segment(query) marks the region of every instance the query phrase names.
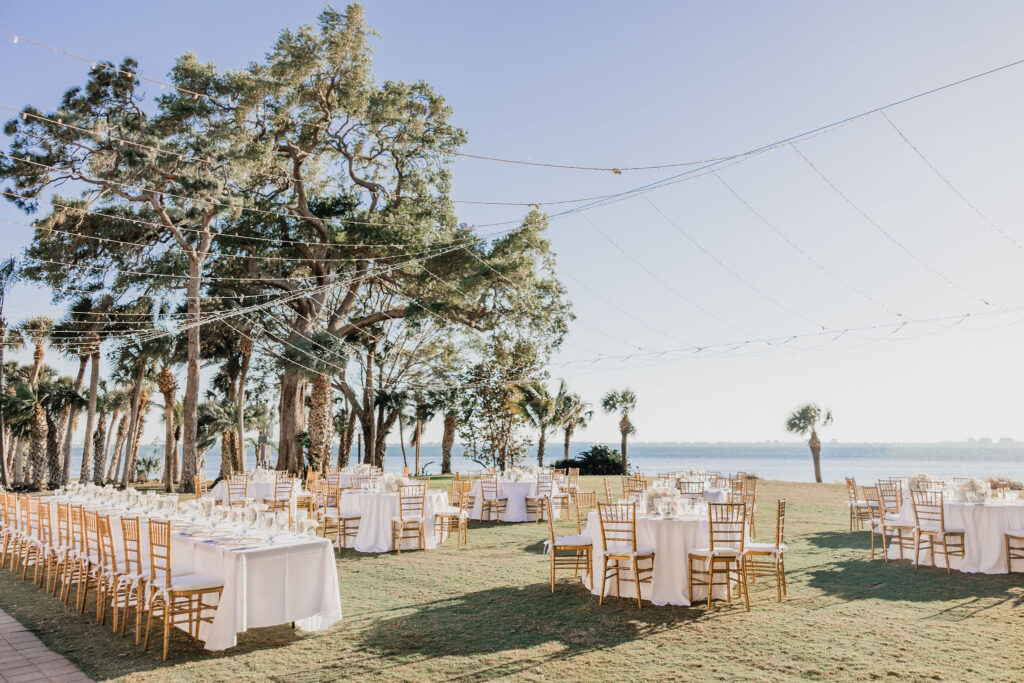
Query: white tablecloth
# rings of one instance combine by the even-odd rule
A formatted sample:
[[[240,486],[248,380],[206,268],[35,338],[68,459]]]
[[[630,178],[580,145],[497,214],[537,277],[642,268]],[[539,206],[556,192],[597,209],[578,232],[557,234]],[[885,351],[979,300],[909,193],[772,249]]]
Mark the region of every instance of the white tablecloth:
[[[691,604],[688,598],[688,569],[687,554],[692,549],[708,547],[710,541],[708,520],[706,516],[675,519],[666,519],[650,517],[638,517],[636,521],[637,546],[653,547],[655,551],[654,569],[651,583],[641,584],[642,598],[656,605],[674,605],[687,606]],[[590,511],[584,533],[590,535],[594,542],[592,584],[589,576],[583,578],[584,584],[596,595],[600,595],[603,544],[598,511]],[[636,597],[635,586],[630,572],[625,572],[631,578],[620,582],[621,598]],[[707,588],[695,587],[694,600],[707,599]],[[605,584],[605,596],[615,596],[614,580],[610,579]],[[726,598],[725,590],[723,586],[715,589],[715,598]]]
[[[726,503],[728,502],[730,490],[725,488],[706,488],[703,493],[703,497],[706,502],[713,503]]]
[[[983,504],[975,503],[944,503],[945,525],[947,530],[960,529],[965,530],[965,555],[963,559],[953,556],[949,558],[951,568],[962,572],[994,574],[1008,573],[1004,533],[1011,529],[1024,529],[1024,500],[1004,503],[996,501]],[[912,500],[908,491],[904,495],[904,503],[899,516],[900,524],[916,525]],[[921,550],[921,564],[931,564],[931,551]],[[899,549],[894,542],[889,549],[889,559],[899,558]],[[935,559],[936,565],[945,567],[945,561],[940,552]],[[904,550],[904,558],[913,559],[913,552]]]
[[[526,498],[535,496],[537,492],[537,480],[529,480],[525,481],[498,481],[499,494],[507,497],[507,508],[500,516],[501,522],[519,522],[536,521],[528,518],[526,508]],[[482,512],[481,485],[477,480],[472,489],[470,495],[475,497],[475,502],[470,514],[471,519],[480,520]],[[555,511],[556,518],[560,518],[561,508],[557,507]],[[553,485],[552,490],[553,494],[558,494],[558,487]],[[495,517],[494,513],[490,513],[488,520],[493,521]]]
[[[224,589],[212,623],[200,623],[199,638],[208,650],[223,650],[237,645],[237,634],[253,628],[295,623],[296,627],[308,631],[322,630],[342,619],[337,570],[333,549],[327,538],[304,539],[283,536],[272,546],[235,550],[218,545],[213,541],[172,533],[171,552],[172,565],[183,572],[212,575],[224,579]],[[101,513],[110,515],[115,547],[120,552],[122,545],[120,518],[124,511],[105,509]],[[141,547],[144,557],[148,552],[148,525],[145,517],[129,512],[133,516],[140,516]],[[246,536],[257,536],[260,532],[250,531]],[[57,514],[54,501],[53,520]],[[172,532],[176,523],[172,521]]]
[[[361,552],[372,553],[391,552],[393,548],[391,520],[399,514],[399,493],[376,493],[350,490],[343,492],[339,506],[342,513],[351,512],[358,512],[362,515],[353,548]],[[437,489],[427,491],[424,503],[425,544],[427,549],[434,549],[438,541],[434,534],[436,512],[450,506],[446,492]],[[406,538],[402,544],[402,549],[416,549],[418,545],[418,538]]]

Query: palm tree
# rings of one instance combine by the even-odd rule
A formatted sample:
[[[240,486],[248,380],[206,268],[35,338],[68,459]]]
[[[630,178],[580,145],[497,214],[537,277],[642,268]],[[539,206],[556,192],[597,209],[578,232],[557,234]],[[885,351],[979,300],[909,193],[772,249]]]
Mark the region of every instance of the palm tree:
[[[174,413],[177,384],[175,378],[168,365],[163,363],[156,379],[158,388],[163,397],[165,435],[164,446],[165,461],[163,481],[166,492],[172,492],[174,488],[174,478],[172,473],[176,471],[177,463],[177,455],[174,436],[175,430],[175,418]]]
[[[818,426],[824,427],[832,423],[833,417],[830,409],[823,409],[816,404],[806,404],[791,413],[786,422],[786,431],[802,436],[810,435],[808,443],[813,459],[816,483],[822,483],[820,464],[821,443],[816,432]]]
[[[7,286],[15,281],[17,277],[16,260],[13,258],[9,258],[0,263],[0,393],[4,392],[4,347],[9,344],[7,320],[3,316],[3,305]],[[8,470],[7,453],[9,445],[6,441],[8,427],[5,423],[3,413],[0,409],[0,488],[9,488],[11,484],[11,474]]]
[[[34,393],[38,391],[39,379],[45,354],[45,346],[49,341],[53,323],[51,318],[43,316],[36,316],[23,321],[19,326],[19,330],[26,342],[32,344],[34,348],[31,376],[29,381]],[[48,433],[45,413],[37,395],[33,416],[33,423],[31,428],[29,465],[32,470],[32,484],[37,488],[42,488],[45,466],[46,441]]]
[[[85,407],[86,401],[76,390],[70,377],[58,377],[54,382],[40,383],[38,394],[45,413],[47,426],[46,451],[46,483],[50,489],[63,485],[65,481],[65,464],[63,450],[64,441],[62,429],[72,429],[68,419],[72,413]]]
[[[616,413],[620,415],[619,427],[621,436],[621,451],[624,476],[628,474],[627,436],[635,432],[635,427],[630,419],[630,413],[635,410],[637,403],[637,396],[629,387],[618,391],[609,391],[602,399],[602,409],[609,414]]]
[[[96,442],[104,448],[95,450],[93,481],[98,485],[103,485],[113,477],[112,470],[108,475],[108,462],[111,466],[115,463],[109,463],[110,450],[115,444],[115,433],[119,438],[123,431],[120,427],[119,419],[123,413],[130,409],[131,397],[131,390],[126,387],[119,387],[109,390],[104,389],[103,398],[103,407],[105,414],[110,414],[109,431]],[[119,453],[119,449],[115,449],[115,453]],[[118,459],[116,454],[114,460]]]
[[[593,411],[590,404],[585,401],[576,392],[567,395],[562,407],[562,412],[559,422],[564,432],[564,458],[569,460],[571,438],[576,430],[586,428],[593,417]]]
[[[149,382],[155,378],[157,361],[169,354],[168,348],[172,342],[167,335],[144,341],[126,341],[117,347],[114,356],[114,376],[123,384],[130,386],[132,391],[131,410],[127,433],[121,478],[121,485],[126,487],[134,471],[133,459],[141,434],[140,426],[144,419],[145,405],[143,398],[149,395]]]
[[[431,401],[432,396],[417,393],[414,397],[414,404],[413,415],[414,421],[412,442],[415,447],[415,472],[418,477],[421,473],[420,471],[421,455],[421,445],[424,426],[433,418],[436,413],[438,406]]]
[[[560,384],[557,394],[552,396],[545,385],[538,381],[522,383],[515,386],[516,394],[512,404],[515,411],[525,422],[538,431],[538,447],[537,456],[539,465],[543,466],[547,434],[550,429],[557,429],[560,425],[559,420],[566,395],[566,388],[564,380]]]

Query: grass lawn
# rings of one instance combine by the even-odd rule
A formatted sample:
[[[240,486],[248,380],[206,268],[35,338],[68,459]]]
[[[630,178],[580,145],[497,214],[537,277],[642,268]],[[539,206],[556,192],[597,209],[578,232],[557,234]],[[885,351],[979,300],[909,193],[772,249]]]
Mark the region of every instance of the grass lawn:
[[[453,539],[433,551],[367,556],[348,549],[337,556],[344,619],[325,633],[304,633],[285,626],[255,630],[240,636],[237,648],[209,654],[180,635],[172,640],[170,662],[161,663],[159,641],[148,653],[95,624],[91,606],[83,617],[7,571],[0,572],[0,606],[96,680],[327,680],[381,675],[397,680],[486,680],[512,678],[535,680],[791,680],[1023,680],[1024,670],[1024,574],[992,576],[960,573],[868,559],[868,532],[849,533],[845,490],[839,486],[765,481],[759,483],[757,530],[764,541],[774,532],[774,499],[787,497],[788,599],[779,605],[771,582],[760,580],[751,591],[752,612],[718,602],[715,609],[645,606],[639,611],[634,601],[612,599],[603,605],[568,574],[550,594],[543,542],[548,532],[545,524],[471,524],[469,545],[457,550]],[[558,524],[563,533],[575,533],[575,520]],[[583,487],[600,487],[597,477],[583,479]]]

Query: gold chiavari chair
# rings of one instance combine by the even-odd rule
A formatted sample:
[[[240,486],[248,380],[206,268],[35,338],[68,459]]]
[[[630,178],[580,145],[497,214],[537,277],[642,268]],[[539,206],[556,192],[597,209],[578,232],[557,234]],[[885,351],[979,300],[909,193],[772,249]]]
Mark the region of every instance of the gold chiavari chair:
[[[889,480],[879,480],[877,484],[879,499],[891,513],[898,515],[902,507],[902,489],[900,485]]]
[[[743,501],[746,506],[748,533],[751,538],[755,537],[755,514],[757,506],[756,503],[756,485],[758,480],[754,477],[749,475],[745,477],[743,492]]]
[[[0,568],[5,567],[9,549],[12,547],[17,531],[16,499],[15,494],[8,492],[0,492]],[[14,502],[13,507],[11,502]]]
[[[150,519],[148,523],[150,573],[148,585],[149,596],[147,621],[143,649],[148,651],[152,621],[155,615],[163,620],[163,660],[166,661],[171,627],[181,624],[187,624],[187,633],[196,641],[200,623],[212,623],[216,605],[207,601],[213,597],[220,598],[224,585],[223,579],[213,576],[198,574],[177,575],[172,572],[171,535],[171,522]]]
[[[896,540],[898,547],[900,560],[904,559],[904,551],[914,549],[915,525],[899,521],[899,509],[891,507],[899,498],[892,493],[893,485],[878,484],[879,511],[877,522],[883,545],[883,559],[888,563],[888,540]],[[882,489],[888,489],[888,496]]]
[[[871,560],[875,559],[875,536],[881,535],[882,531],[880,521],[880,514],[879,499],[877,491],[877,487],[862,487],[863,496],[867,505],[868,519],[869,529],[871,533]],[[885,547],[885,537],[883,536],[882,541],[883,551]]]
[[[692,605],[694,586],[704,586],[708,589],[707,606],[710,610],[715,586],[724,586],[728,603],[732,601],[732,586],[735,581],[744,596],[746,610],[749,611],[749,598],[744,567],[744,557],[746,538],[747,513],[745,503],[710,503],[709,508],[709,531],[710,543],[708,548],[695,549],[688,552],[689,599]],[[723,580],[716,583],[715,578],[717,573]]]
[[[551,468],[552,475],[558,475],[567,476],[568,472],[568,468]]]
[[[954,484],[961,485],[970,482],[971,478],[967,477],[954,477],[953,480]]]
[[[209,483],[204,474],[198,474],[193,477],[194,481],[194,490],[196,498],[199,498],[208,495],[209,491]]]
[[[333,533],[339,548],[351,547],[347,544],[350,540],[354,544],[361,520],[361,514],[357,512],[342,512],[341,507],[343,492],[347,489],[341,489],[336,486],[325,485],[324,490],[324,502],[322,534],[324,538],[330,538],[329,534]]]
[[[542,501],[545,509],[549,530],[550,579],[551,593],[555,591],[555,574],[557,568],[574,568],[574,577],[578,575],[582,561],[584,572],[588,577],[591,573],[591,553],[593,549],[593,543],[590,536],[580,533],[574,536],[557,537],[554,530],[552,502],[550,498]]]
[[[40,585],[41,578],[45,578],[46,570],[48,566],[52,542],[49,504],[36,497],[29,497],[29,517],[32,534],[27,541],[22,563],[22,580],[26,580],[28,567],[31,563],[33,569],[33,585]]]
[[[863,529],[864,521],[870,524],[871,518],[871,514],[868,508],[869,504],[865,501],[860,501],[858,495],[856,482],[855,478],[847,477],[845,479],[848,495],[850,531],[853,532],[856,525],[857,531]]]
[[[758,576],[770,576],[776,578],[778,601],[781,603],[783,596],[787,594],[784,561],[784,555],[786,548],[784,541],[784,525],[786,502],[785,498],[777,501],[777,518],[775,539],[774,543],[760,543],[750,542],[746,544],[743,564],[749,581],[753,583]]]
[[[91,587],[96,594],[97,602],[97,615],[100,611],[102,602],[102,579],[104,575],[104,568],[99,533],[99,514],[94,511],[86,510],[83,514],[83,551],[79,559],[79,580],[77,584],[77,607],[80,613],[84,613],[89,591]]]
[[[647,487],[647,483],[646,478],[630,477],[625,478],[625,498],[630,501],[635,503],[639,503],[643,500],[643,495]]]
[[[121,517],[121,531],[123,568],[113,586],[112,605],[113,609],[112,630],[116,633],[120,624],[120,636],[125,638],[129,607],[135,607],[135,642],[137,646],[141,639],[142,616],[145,611],[145,599],[149,570],[148,563],[144,562],[141,541],[139,517]]]
[[[605,492],[606,500],[607,505],[613,502],[611,489],[610,478],[608,477],[603,477],[603,484]]]
[[[481,477],[480,481],[481,491],[481,521],[488,520],[489,522],[492,512],[497,523],[501,522],[501,514],[507,510],[508,498],[500,492],[497,474],[488,474]]]
[[[710,484],[711,488],[722,489],[730,489],[731,481],[728,477],[717,476],[712,479]]]
[[[15,523],[11,545],[9,570],[17,574],[20,570],[20,561],[31,540],[31,535],[28,508],[30,497],[26,494],[15,494],[14,509],[15,513]]]
[[[686,481],[678,480],[676,484],[683,498],[691,500],[699,501],[703,500],[704,486],[704,481]]]
[[[109,515],[101,515],[97,518],[101,568],[97,590],[97,621],[105,627],[107,606],[111,604],[113,628],[116,632],[116,623],[117,607],[114,601],[117,591],[117,587],[124,570],[116,551]]]
[[[362,489],[363,485],[368,485],[370,482],[370,477],[363,475],[359,475],[350,477],[349,485],[349,489],[358,491]]]
[[[288,513],[289,523],[292,523],[291,499],[295,478],[289,477],[285,471],[283,477],[279,471],[274,483],[274,494],[270,497],[264,497],[262,502],[268,505],[268,511],[275,513],[281,511]]]
[[[567,478],[568,476],[568,493],[574,495],[579,489],[580,468],[568,468]]]
[[[457,542],[457,548],[461,548],[463,540],[468,543],[468,523],[469,513],[467,509],[467,504],[471,499],[468,493],[471,487],[471,483],[467,481],[458,481],[459,489],[455,494],[450,493],[450,504],[448,508],[435,513],[435,526],[434,531],[436,539],[443,539],[446,534],[450,535],[452,527],[454,526]]]
[[[562,471],[555,470],[552,474],[552,490],[550,496],[555,510],[559,515],[562,508],[571,511],[571,499],[572,495],[570,487],[569,476]]]
[[[597,493],[594,491],[579,491],[573,498],[575,505],[576,512],[578,533],[582,534],[582,512],[596,509],[597,505]]]
[[[547,508],[545,501],[551,496],[554,482],[551,476],[543,473],[538,475],[536,482],[534,495],[525,497],[527,520],[531,514],[535,516],[535,520],[538,524],[543,517]]]
[[[84,551],[84,509],[79,505],[70,505],[69,512],[70,543],[64,564],[64,569],[61,580],[61,592],[60,599],[66,606],[69,600],[71,586],[78,583],[81,579],[81,561]]]
[[[603,604],[606,582],[610,574],[615,576],[615,597],[621,597],[620,586],[622,570],[631,570],[635,587],[638,608],[642,608],[641,584],[652,582],[655,553],[653,548],[637,546],[635,518],[636,507],[635,503],[623,503],[603,504],[599,503],[598,507],[603,546],[602,559],[602,574],[599,604]]]
[[[22,580],[25,580],[29,559],[34,556],[37,548],[39,522],[38,517],[38,500],[26,494],[21,496],[19,500],[19,526],[17,552],[18,571],[20,571]]]
[[[230,506],[244,506],[248,493],[248,478],[245,474],[237,475],[238,474],[229,476],[227,483],[227,498],[226,503]]]
[[[911,491],[911,497],[917,526],[915,532],[915,569],[919,566],[920,554],[923,540],[926,544],[925,548],[931,550],[932,567],[935,567],[935,555],[941,546],[941,551],[944,556],[947,573],[951,572],[949,561],[950,556],[965,558],[965,530],[947,528],[945,524],[943,498],[942,491]]]
[[[400,556],[404,540],[408,538],[414,538],[418,540],[420,550],[425,550],[425,532],[424,509],[426,486],[419,485],[400,486],[398,492],[399,505],[398,510],[398,515],[391,518],[393,547]]]
[[[1015,573],[1013,569],[1013,560],[1024,560],[1024,529],[1011,529],[1004,532],[1004,537],[1007,559],[1007,569],[1008,573]]]

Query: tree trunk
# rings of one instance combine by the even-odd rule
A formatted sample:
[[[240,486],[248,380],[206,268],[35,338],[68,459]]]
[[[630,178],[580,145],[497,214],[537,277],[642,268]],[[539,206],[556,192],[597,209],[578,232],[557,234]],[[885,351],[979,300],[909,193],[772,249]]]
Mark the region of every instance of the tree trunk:
[[[621,445],[622,467],[623,468],[622,475],[629,475],[627,447],[628,432],[624,429],[621,433]]]
[[[97,348],[90,356],[91,365],[90,374],[90,388],[87,411],[87,417],[83,445],[81,471],[80,478],[81,482],[89,482],[93,453],[99,458],[99,451],[94,449],[94,433],[96,418],[100,356]],[[95,472],[102,473],[102,464],[100,468],[95,468]],[[103,431],[102,425],[99,431]]]
[[[403,458],[403,465],[407,470],[408,468],[407,456],[404,443],[404,420],[402,411],[399,410],[398,414],[400,441],[400,447]],[[418,476],[419,461],[417,456],[415,475]]]
[[[108,467],[110,460],[110,451],[115,441],[115,436],[118,432],[121,413],[120,409],[115,409],[112,413],[109,426],[109,430],[106,437],[102,454],[102,466],[101,475],[96,483],[102,485],[110,481],[111,477]],[[98,457],[101,454],[97,453]]]
[[[415,426],[415,436],[416,440],[415,449],[415,469],[417,477],[421,475],[421,449],[422,427],[422,421],[417,418]]]
[[[180,424],[176,424],[174,429],[173,440],[173,458],[172,462],[173,486],[179,491],[182,477],[181,470],[181,462],[180,453],[182,429]]]
[[[541,430],[539,434],[538,441],[538,448],[537,452],[538,464],[542,468],[544,459],[546,443],[546,430]]]
[[[144,391],[140,402],[139,415],[134,438],[132,442],[131,456],[126,468],[130,482],[136,481],[138,453],[146,419],[146,410],[148,403],[148,394]]]
[[[176,465],[174,432],[174,396],[165,393],[164,398],[165,446],[164,452],[165,458],[165,463],[163,480],[165,492],[170,492],[174,491],[174,477]]]
[[[68,405],[62,420],[66,427],[63,446],[63,465],[61,481],[61,486],[66,486],[70,478],[72,442],[73,433],[77,422],[78,412]],[[92,354],[79,355],[80,365],[74,386],[74,391],[80,395],[89,358]],[[82,483],[87,482],[90,468],[86,464],[86,453],[88,449],[88,434],[83,444],[82,465],[80,479]]]
[[[192,494],[194,486],[194,477],[197,472],[198,459],[197,448],[198,412],[200,381],[200,292],[202,259],[209,247],[208,235],[204,235],[200,247],[202,258],[195,254],[190,254],[189,278],[187,288],[187,306],[189,327],[187,331],[186,387],[183,403],[183,446],[182,491]]]
[[[21,485],[25,483],[26,477],[26,471],[24,453],[25,443],[25,439],[19,437],[14,444],[14,477],[15,483]]]
[[[570,426],[564,427],[564,459],[570,459],[570,449],[571,437],[574,429]]]
[[[444,414],[442,446],[442,457],[441,470],[442,474],[451,474],[451,469],[452,447],[454,442],[457,425],[457,416],[453,412]]]
[[[375,349],[370,349],[367,354],[367,360],[365,370],[364,397],[364,408],[368,415],[366,439],[366,452],[365,461],[375,466],[377,459],[376,452],[376,422],[374,418],[374,400],[375,396],[374,381],[374,369]]]
[[[234,470],[234,443],[235,431],[223,431],[221,434],[221,464],[219,476],[222,479],[226,479],[232,475]]]
[[[125,444],[125,450],[123,455],[124,467],[120,482],[122,487],[127,486],[129,479],[129,469],[131,458],[131,453],[134,443],[134,435],[136,434],[140,413],[140,407],[143,390],[142,390],[145,374],[145,364],[140,362],[136,372],[135,383],[132,394],[131,415],[128,430],[128,437]]]
[[[46,458],[46,444],[48,433],[46,416],[41,404],[37,401],[34,405],[31,429],[31,438],[29,462],[31,468],[30,479],[33,487],[41,491],[45,487],[48,477]]]
[[[104,484],[105,461],[103,456],[105,452],[106,424],[106,412],[99,413],[99,420],[94,433],[94,449],[95,457],[93,465],[92,482],[101,486]]]
[[[332,415],[332,402],[330,378],[326,373],[320,373],[315,376],[312,383],[311,398],[311,404],[309,414],[309,428],[310,450],[320,470],[325,471],[330,462],[331,456],[330,448],[333,422]]]
[[[8,468],[7,450],[9,437],[4,421],[3,411],[0,411],[0,488],[5,490],[10,488],[11,484],[10,475]],[[7,322],[3,319],[2,312],[4,292],[5,286],[0,282],[0,392],[4,391],[4,349],[7,339]]]
[[[814,467],[816,483],[822,483],[822,478],[820,464],[821,443],[815,431],[812,428],[811,437],[808,443],[812,456]]]
[[[279,455],[276,469],[287,471],[297,476],[301,474],[303,458],[301,447],[297,440],[297,434],[305,428],[304,398],[306,389],[306,382],[297,369],[287,368],[282,372],[281,383],[279,441],[278,448]]]
[[[62,454],[63,434],[60,429],[59,424],[47,415],[47,438],[46,442],[47,464],[47,488],[51,489],[55,488],[61,484],[63,474],[62,469]]]
[[[357,416],[354,410],[349,410],[346,419],[345,431],[340,437],[339,441],[338,462],[338,467],[343,468],[348,466],[353,443],[355,436],[355,425]]]
[[[108,482],[116,483],[117,479],[117,473],[120,469],[120,465],[123,457],[123,445],[128,433],[128,427],[130,419],[129,414],[123,414],[117,426],[116,439],[112,455],[112,460],[106,476]]]
[[[236,441],[239,458],[237,465],[238,471],[244,473],[247,468],[246,456],[244,412],[245,406],[245,389],[250,361],[254,344],[251,336],[246,334],[241,337],[240,345],[242,353],[240,372],[238,381],[237,408],[237,430]]]

